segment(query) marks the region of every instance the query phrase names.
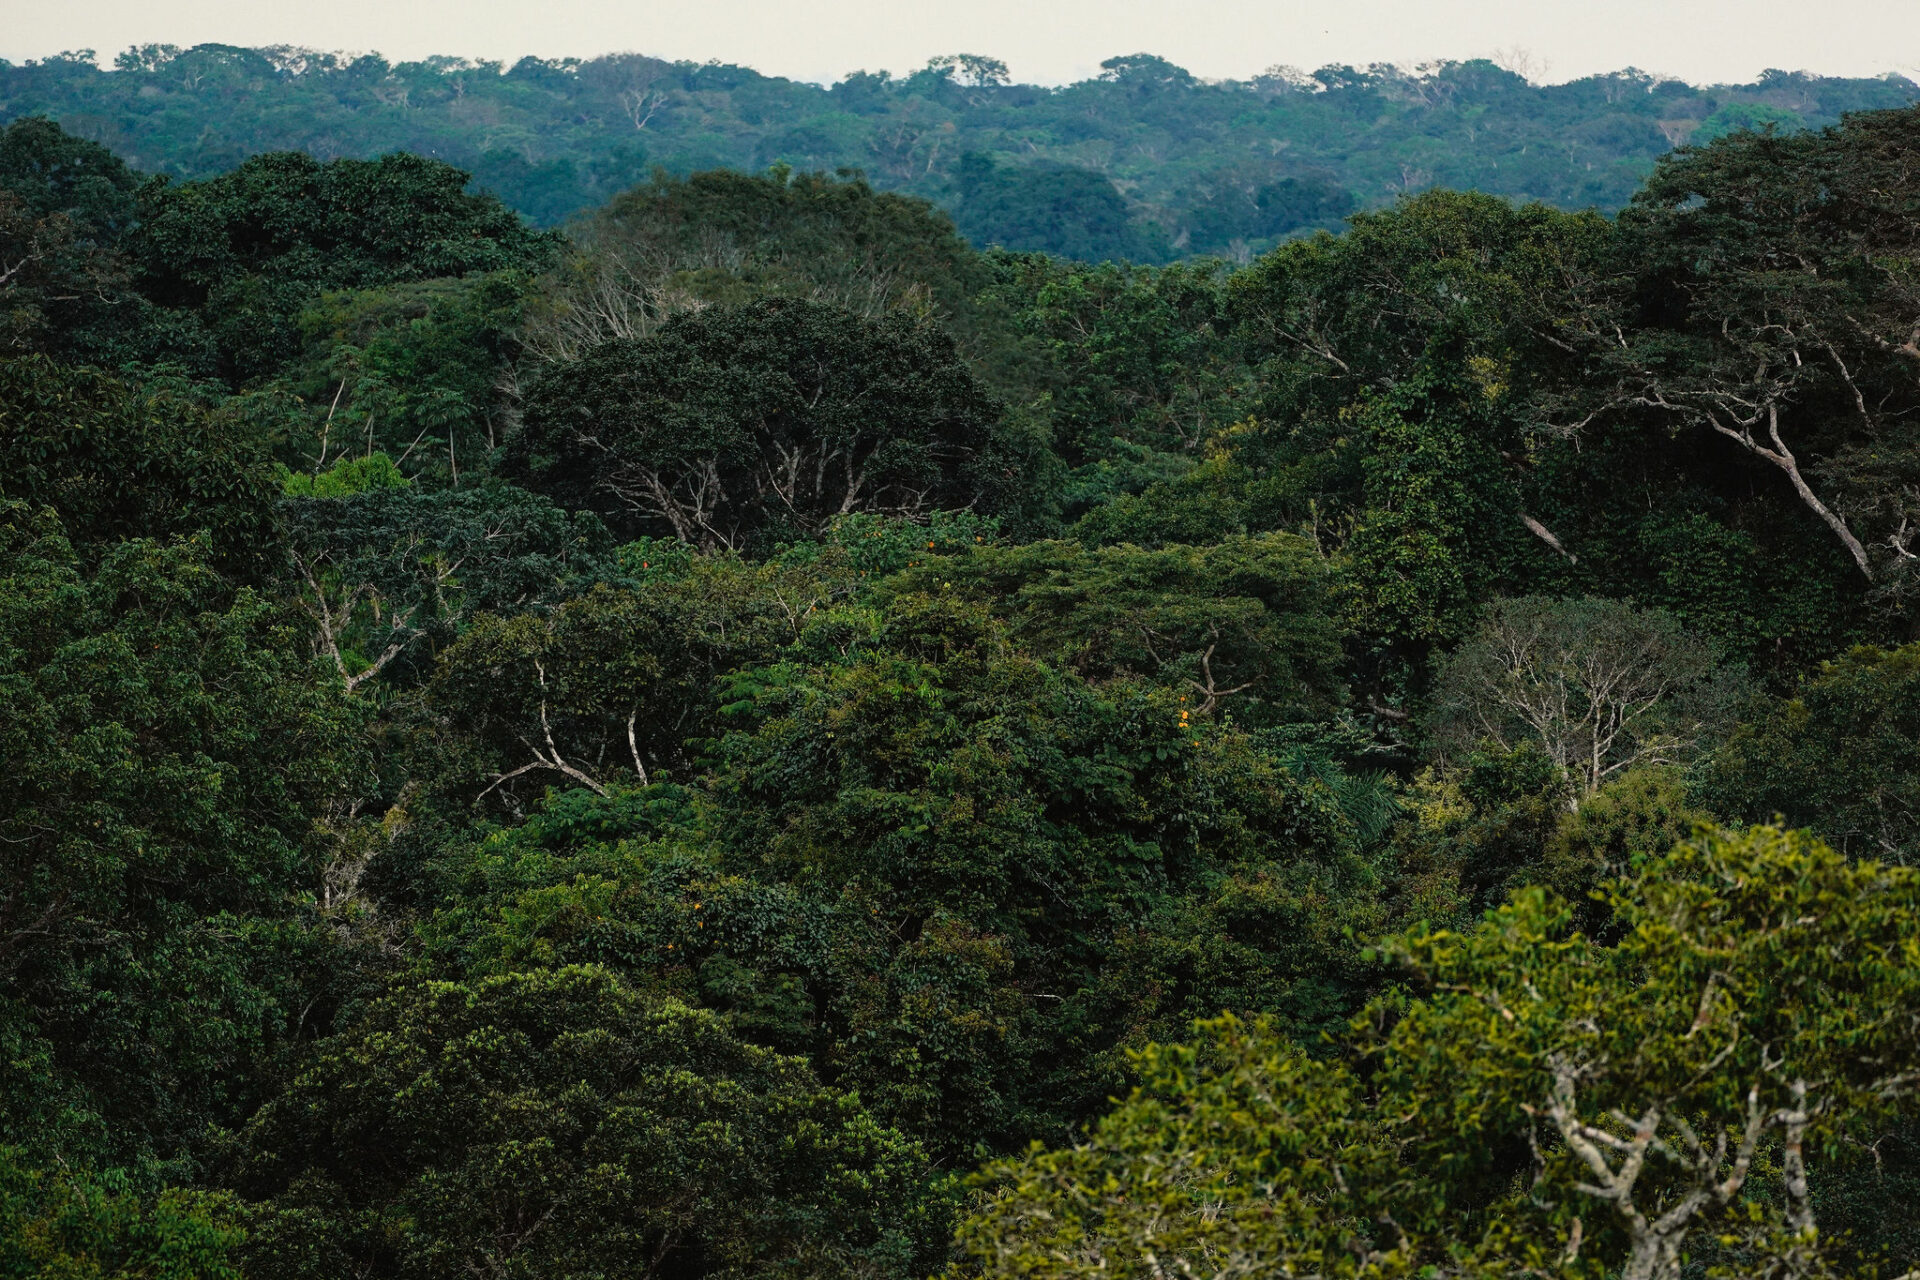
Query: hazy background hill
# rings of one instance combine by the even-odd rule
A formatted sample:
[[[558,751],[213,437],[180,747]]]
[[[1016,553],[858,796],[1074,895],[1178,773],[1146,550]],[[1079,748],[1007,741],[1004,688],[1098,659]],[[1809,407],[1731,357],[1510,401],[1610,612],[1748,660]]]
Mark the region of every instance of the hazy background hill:
[[[907,77],[856,71],[828,89],[728,65],[670,62],[634,55],[497,64],[447,57],[392,65],[377,56],[208,45],[130,49],[102,71],[88,50],[0,68],[0,122],[39,113],[110,147],[142,171],[188,178],[211,176],[263,151],[304,150],[322,159],[406,150],[454,161],[536,223],[554,224],[663,168],[675,174],[713,168],[859,169],[878,187],[926,196],[949,210],[972,240],[1086,258],[1161,260],[1205,252],[1244,260],[1292,234],[1431,186],[1468,188],[1570,208],[1620,206],[1662,152],[1740,128],[1823,126],[1847,111],[1904,105],[1920,95],[1906,78],[1846,79],[1771,71],[1749,86],[1695,86],[1633,70],[1544,86],[1483,60],[1405,69],[1277,69],[1249,81],[1203,81],[1157,56],[1111,58],[1099,78],[1059,88],[1013,84],[995,59],[946,57]]]

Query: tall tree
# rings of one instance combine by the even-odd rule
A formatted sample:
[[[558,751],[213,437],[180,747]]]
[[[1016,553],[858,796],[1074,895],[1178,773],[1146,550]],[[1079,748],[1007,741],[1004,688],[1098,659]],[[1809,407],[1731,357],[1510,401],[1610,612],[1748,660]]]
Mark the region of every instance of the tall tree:
[[[1443,662],[1436,680],[1432,725],[1443,751],[1459,755],[1485,743],[1510,753],[1524,743],[1537,748],[1569,782],[1576,804],[1615,777],[1636,767],[1683,764],[1697,757],[1730,727],[1746,688],[1741,672],[1722,669],[1715,647],[1660,611],[1639,611],[1623,603],[1594,599],[1567,601],[1530,597],[1494,603],[1478,631]]]
[[[819,1084],[803,1062],[738,1042],[714,1015],[631,990],[602,968],[579,967],[410,986],[371,1004],[362,1023],[321,1045],[285,1095],[264,1108],[239,1138],[237,1181],[258,1203],[248,1249],[253,1269],[300,1280],[351,1274],[385,1278],[450,1272],[585,1280],[611,1272],[638,1277],[904,1275],[929,1254],[925,1157],[913,1143],[871,1119],[855,1098]]]
[[[344,159],[322,162],[302,153],[284,152],[254,156],[221,177],[183,184],[155,178],[139,192],[138,229],[127,241],[142,292],[164,307],[199,310],[219,342],[223,372],[236,382],[273,373],[300,351],[296,315],[326,290],[361,288],[507,269],[536,269],[552,259],[556,238],[526,229],[515,214],[492,197],[466,193],[467,174],[443,162],[400,152],[369,161]]]
[[[1519,1274],[1677,1280],[1690,1260],[1745,1274],[1825,1274],[1850,1259],[1819,1231],[1817,1193],[1845,1136],[1869,1135],[1919,1091],[1920,976],[1905,922],[1920,903],[1920,878],[1910,869],[1851,862],[1807,838],[1767,829],[1708,836],[1646,863],[1609,893],[1621,939],[1607,947],[1570,930],[1567,904],[1529,890],[1464,934],[1416,932],[1391,944],[1421,983],[1418,999],[1380,1003],[1354,1025],[1352,1062],[1309,1062],[1257,1024],[1203,1023],[1198,1047],[1150,1050],[1139,1089],[1078,1144],[998,1164],[978,1212],[959,1237],[971,1261],[952,1274],[1029,1277],[1322,1274],[1368,1277]]]
[[[1619,266],[1578,290],[1561,337],[1584,361],[1579,383],[1548,402],[1558,428],[1576,434],[1607,415],[1643,412],[1675,428],[1706,432],[1769,469],[1828,530],[1879,594],[1901,605],[1920,581],[1920,441],[1911,422],[1920,388],[1920,286],[1912,275],[1920,186],[1914,179],[1916,109],[1856,115],[1819,133],[1739,132],[1662,162],[1622,219]]]
[[[314,624],[314,651],[330,663],[350,692],[380,675],[418,643],[447,645],[471,617],[488,610],[533,612],[554,605],[612,567],[606,531],[592,516],[571,517],[535,495],[496,484],[481,488],[421,492],[395,485],[344,496],[288,499],[281,505],[291,591]]]
[[[105,146],[70,134],[44,116],[25,116],[0,129],[0,350],[38,350],[105,363],[152,356],[157,347],[191,360],[191,334],[152,333],[152,307],[132,290],[131,271],[118,247],[133,223],[139,177]]]
[[[741,548],[760,540],[816,534],[834,517],[859,512],[920,516],[944,508],[1017,506],[1032,497],[1033,448],[998,426],[1000,407],[960,361],[950,338],[933,324],[900,314],[873,321],[821,303],[778,299],[678,316],[648,337],[607,342],[576,361],[548,367],[529,391],[524,428],[509,444],[510,471],[562,500],[598,508],[623,522],[709,548]]]
[[[204,541],[123,541],[90,570],[74,555],[54,514],[13,502],[0,508],[0,728],[8,767],[0,781],[0,1032],[11,1044],[2,1124],[8,1141],[95,1154],[172,1156],[249,1095],[248,1069],[298,1022],[305,999],[272,957],[298,945],[282,933],[296,920],[298,898],[319,888],[309,840],[315,820],[361,783],[360,716],[296,651],[283,609],[249,590],[233,591],[212,568]]]
[[[272,556],[275,536],[273,505],[279,488],[264,435],[233,403],[211,406],[192,388],[164,382],[142,385],[90,368],[75,368],[38,355],[0,360],[0,497],[54,508],[59,514],[66,534],[76,546],[95,553],[124,538],[166,539],[204,532],[222,568],[246,577],[258,576]]]
[[[1920,774],[1911,765],[1920,749],[1920,644],[1892,650],[1860,647],[1828,661],[1787,697],[1765,703],[1714,752],[1702,777],[1704,796],[1719,812],[1759,821],[1783,817],[1789,824],[1808,827],[1850,854],[1912,865],[1920,858]]]

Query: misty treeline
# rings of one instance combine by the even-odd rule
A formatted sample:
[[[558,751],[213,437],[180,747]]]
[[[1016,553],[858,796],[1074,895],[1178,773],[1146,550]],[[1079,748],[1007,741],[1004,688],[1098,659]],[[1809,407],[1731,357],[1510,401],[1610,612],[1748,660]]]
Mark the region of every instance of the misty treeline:
[[[299,149],[324,160],[404,151],[449,161],[539,225],[554,225],[663,169],[679,177],[708,169],[858,171],[879,189],[921,196],[948,210],[971,242],[1083,259],[1158,262],[1209,254],[1246,262],[1286,239],[1435,186],[1609,212],[1627,203],[1662,153],[1739,130],[1823,128],[1849,111],[1907,106],[1920,91],[1900,75],[1863,80],[1770,70],[1748,85],[1699,86],[1633,69],[1556,84],[1533,83],[1525,55],[1408,67],[1331,65],[1309,72],[1281,65],[1245,80],[1208,81],[1146,53],[1107,59],[1093,78],[1056,88],[1014,83],[1004,62],[977,54],[942,55],[909,75],[854,70],[829,87],[763,75],[742,66],[660,60],[635,54],[494,62],[439,56],[410,63],[297,48],[146,45],[123,51],[104,69],[87,49],[0,67],[0,120],[44,113],[148,172],[206,180],[258,153]]]
[[[262,152],[207,177],[151,176],[45,116],[15,119],[0,144],[0,1274],[135,1280],[483,1277],[1897,1277],[1920,1257],[1920,109],[1901,107],[1806,131],[1763,119],[1662,159],[1616,217],[1438,188],[1246,256],[1150,265],[975,248],[926,200],[798,166],[653,175],[556,230],[539,230],[440,159]],[[1019,91],[959,64],[918,88],[873,80],[888,109]],[[1273,102],[1345,111],[1362,87],[1292,88]],[[199,53],[150,57],[115,84],[187,72]],[[694,99],[635,100],[642,135]],[[295,86],[349,84],[350,64],[302,71]],[[1133,94],[1130,70],[1085,93]]]

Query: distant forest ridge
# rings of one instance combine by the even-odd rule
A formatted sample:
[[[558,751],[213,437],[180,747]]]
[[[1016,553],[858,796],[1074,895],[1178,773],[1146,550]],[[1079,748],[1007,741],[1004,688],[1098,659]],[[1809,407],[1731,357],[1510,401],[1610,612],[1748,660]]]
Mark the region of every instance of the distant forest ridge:
[[[1155,261],[1208,253],[1244,261],[1287,238],[1431,186],[1471,189],[1568,208],[1619,208],[1663,152],[1741,129],[1822,127],[1850,111],[1901,106],[1920,98],[1920,86],[1899,76],[1857,80],[1769,70],[1751,85],[1698,86],[1633,70],[1543,86],[1485,60],[1400,67],[1277,69],[1245,81],[1207,81],[1151,54],[1110,58],[1097,78],[1058,88],[1012,84],[1001,61],[967,54],[938,58],[913,75],[855,72],[829,88],[739,68],[628,55],[503,63],[444,57],[394,64],[377,56],[204,45],[136,47],[102,71],[90,50],[0,67],[0,122],[39,113],[109,147],[146,173],[201,179],[263,151],[302,150],[324,159],[408,151],[452,161],[535,223],[552,226],[661,170],[858,169],[876,187],[924,197],[947,209],[972,241],[1080,258]]]

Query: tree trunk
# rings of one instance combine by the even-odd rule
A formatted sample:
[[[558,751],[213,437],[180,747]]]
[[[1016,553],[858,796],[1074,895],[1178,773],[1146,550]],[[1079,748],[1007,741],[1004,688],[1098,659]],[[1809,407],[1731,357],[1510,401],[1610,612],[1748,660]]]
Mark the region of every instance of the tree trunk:
[[[1643,1234],[1637,1233],[1631,1244],[1630,1253],[1621,1273],[1621,1280],[1677,1280],[1681,1273],[1680,1243],[1685,1238],[1684,1232],[1671,1235],[1654,1231],[1648,1231]]]

